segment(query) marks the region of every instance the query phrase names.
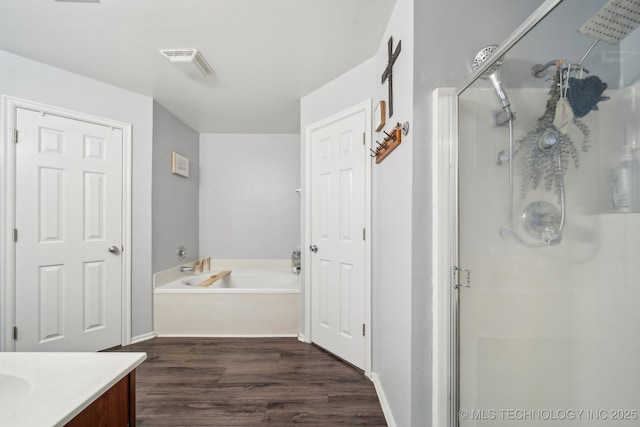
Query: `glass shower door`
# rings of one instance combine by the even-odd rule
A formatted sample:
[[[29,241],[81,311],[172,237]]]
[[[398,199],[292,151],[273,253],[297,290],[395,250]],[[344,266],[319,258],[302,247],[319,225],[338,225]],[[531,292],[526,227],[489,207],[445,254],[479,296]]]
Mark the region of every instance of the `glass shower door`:
[[[593,46],[594,38],[576,31],[607,2],[565,0],[505,54],[499,70],[514,117],[511,121],[489,80],[480,78],[458,96],[459,266],[471,272],[470,286],[458,288],[458,422],[460,426],[640,426],[640,156],[640,33],[633,32],[615,46],[602,41]],[[607,86],[586,109],[575,103],[578,88],[598,83],[591,75]],[[547,74],[541,78],[532,76],[532,67],[549,63]],[[577,62],[592,47],[582,65]],[[575,91],[567,98],[567,89]]]

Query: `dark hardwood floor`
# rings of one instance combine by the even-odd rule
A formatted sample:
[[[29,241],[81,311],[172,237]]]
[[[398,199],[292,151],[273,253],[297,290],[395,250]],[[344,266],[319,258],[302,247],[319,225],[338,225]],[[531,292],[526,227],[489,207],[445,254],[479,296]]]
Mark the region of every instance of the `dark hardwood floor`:
[[[295,425],[318,426],[387,426],[372,383],[362,372],[315,346],[303,343],[294,338],[156,338],[112,351],[146,351],[148,359],[136,370],[137,426],[288,426]]]

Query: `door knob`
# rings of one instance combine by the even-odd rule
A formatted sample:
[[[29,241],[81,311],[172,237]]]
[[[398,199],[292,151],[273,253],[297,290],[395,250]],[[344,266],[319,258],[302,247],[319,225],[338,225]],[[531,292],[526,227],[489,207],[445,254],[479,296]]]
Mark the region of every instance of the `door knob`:
[[[120,251],[118,247],[114,245],[114,246],[109,247],[108,250],[111,253],[116,255],[120,253]]]
[[[319,248],[315,245],[310,245],[309,249],[312,251],[310,252],[317,253],[318,249]]]

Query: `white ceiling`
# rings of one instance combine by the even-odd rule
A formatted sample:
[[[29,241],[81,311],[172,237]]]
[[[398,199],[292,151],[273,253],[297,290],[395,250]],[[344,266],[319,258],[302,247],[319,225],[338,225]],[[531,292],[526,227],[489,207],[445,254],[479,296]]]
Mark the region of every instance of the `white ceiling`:
[[[378,48],[395,0],[102,0],[98,3],[70,3],[51,0],[0,0],[0,49],[142,94],[153,98],[199,133],[299,133],[299,98],[314,90],[374,55]],[[197,48],[215,71],[213,76],[192,80],[179,72],[157,51],[178,48]]]

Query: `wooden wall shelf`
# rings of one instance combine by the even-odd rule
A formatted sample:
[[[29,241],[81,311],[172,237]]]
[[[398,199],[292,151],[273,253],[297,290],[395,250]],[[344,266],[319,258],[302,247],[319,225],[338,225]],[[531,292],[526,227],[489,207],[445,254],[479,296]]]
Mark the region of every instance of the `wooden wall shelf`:
[[[375,151],[376,164],[380,163],[383,160],[401,143],[402,137],[402,130],[400,124],[398,124],[392,129],[391,133],[385,133],[386,135],[383,142],[379,143]]]

